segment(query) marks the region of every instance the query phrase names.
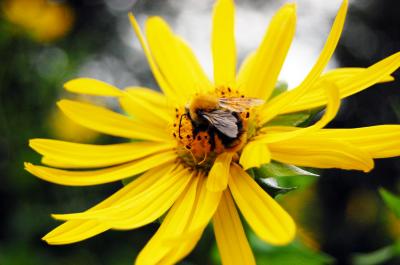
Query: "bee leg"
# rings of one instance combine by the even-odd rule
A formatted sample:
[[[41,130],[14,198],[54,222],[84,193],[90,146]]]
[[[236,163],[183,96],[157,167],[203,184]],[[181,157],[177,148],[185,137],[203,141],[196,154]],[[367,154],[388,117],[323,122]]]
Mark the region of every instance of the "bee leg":
[[[239,161],[239,155],[236,153],[235,152],[232,158],[232,161],[237,162]]]
[[[191,154],[194,164],[198,165],[200,163],[198,163],[196,158],[191,150],[185,146],[185,148],[188,152],[189,150],[190,155]]]
[[[199,165],[200,165],[206,161],[208,156],[207,152],[205,152],[205,155],[203,159],[198,163],[196,164]]]

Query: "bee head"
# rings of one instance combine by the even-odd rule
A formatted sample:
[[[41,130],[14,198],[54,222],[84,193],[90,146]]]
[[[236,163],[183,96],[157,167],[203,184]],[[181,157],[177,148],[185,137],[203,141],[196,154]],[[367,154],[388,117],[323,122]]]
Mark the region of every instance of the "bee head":
[[[191,101],[189,105],[189,112],[190,116],[194,121],[201,122],[201,118],[199,117],[199,113],[210,112],[217,109],[219,104],[218,98],[215,96],[204,94],[199,94],[194,97]]]

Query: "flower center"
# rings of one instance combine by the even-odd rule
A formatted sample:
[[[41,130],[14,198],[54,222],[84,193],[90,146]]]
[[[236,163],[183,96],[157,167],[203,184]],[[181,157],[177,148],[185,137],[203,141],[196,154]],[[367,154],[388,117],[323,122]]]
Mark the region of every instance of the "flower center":
[[[211,168],[217,155],[226,152],[240,152],[247,140],[249,128],[252,123],[250,117],[252,116],[249,108],[245,107],[232,106],[234,100],[244,99],[245,97],[229,87],[218,87],[214,93],[206,94],[196,94],[185,107],[177,108],[175,121],[173,127],[173,135],[176,139],[178,143],[178,156],[190,167],[202,170],[207,171]]]

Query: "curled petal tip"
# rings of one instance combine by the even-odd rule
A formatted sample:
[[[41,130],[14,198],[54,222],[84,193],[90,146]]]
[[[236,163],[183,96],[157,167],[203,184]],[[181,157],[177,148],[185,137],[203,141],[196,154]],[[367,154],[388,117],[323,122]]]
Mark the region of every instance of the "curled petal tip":
[[[28,169],[31,168],[33,165],[32,164],[28,162],[24,162],[24,167],[26,170],[30,170]]]
[[[60,217],[63,215],[59,214],[51,214],[51,217],[56,220],[64,220]]]
[[[78,80],[79,78],[75,79],[73,79],[68,81],[63,84],[63,88],[68,91],[72,90],[73,88],[74,81]]]
[[[64,99],[62,99],[56,102],[57,106],[61,107],[61,106],[65,104],[66,100]]]

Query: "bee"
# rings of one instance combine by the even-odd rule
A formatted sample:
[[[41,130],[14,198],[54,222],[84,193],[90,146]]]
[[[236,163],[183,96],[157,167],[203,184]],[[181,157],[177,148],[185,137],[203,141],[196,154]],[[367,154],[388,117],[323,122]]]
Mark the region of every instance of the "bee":
[[[244,118],[248,118],[249,114],[248,110],[252,107],[258,106],[263,104],[264,100],[255,98],[239,97],[225,97],[221,98],[207,94],[200,94],[195,96],[185,108],[184,113],[180,116],[179,123],[179,129],[178,134],[180,139],[184,139],[181,134],[182,120],[184,119],[190,121],[192,130],[191,135],[186,135],[191,141],[185,148],[193,151],[204,157],[203,162],[211,151],[218,153],[225,151],[238,151],[244,142],[246,127]]]

